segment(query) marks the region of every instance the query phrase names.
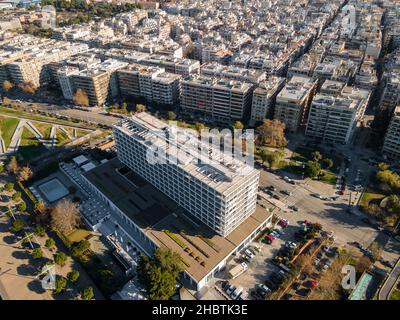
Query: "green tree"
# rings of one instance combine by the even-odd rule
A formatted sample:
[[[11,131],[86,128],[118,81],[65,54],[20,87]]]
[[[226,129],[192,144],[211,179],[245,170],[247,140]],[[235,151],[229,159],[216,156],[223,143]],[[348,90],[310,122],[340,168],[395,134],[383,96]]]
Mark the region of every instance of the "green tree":
[[[7,168],[8,172],[15,175],[18,173],[19,169],[19,165],[15,156],[12,156],[10,159],[9,164],[8,162]]]
[[[90,248],[90,243],[88,240],[84,239],[76,243],[74,243],[71,250],[72,256],[77,257],[79,257],[87,252]]]
[[[12,197],[12,200],[16,202],[18,202],[21,198],[21,192],[15,192]]]
[[[137,104],[135,110],[136,108],[136,112],[144,112],[146,111],[146,107],[145,106],[141,104]]]
[[[268,159],[268,155],[267,151],[263,149],[260,153],[260,157],[262,161],[263,165]]]
[[[389,164],[382,162],[381,161],[378,165],[378,170],[381,171],[389,170],[390,166]]]
[[[394,214],[400,217],[400,198],[396,195],[390,195],[388,199],[386,205],[386,209],[390,214]]]
[[[12,221],[11,231],[16,232],[17,232],[21,231],[24,227],[24,221],[21,219],[17,219]]]
[[[65,290],[67,284],[67,280],[63,277],[59,277],[56,281],[55,286],[55,290],[53,291],[57,294],[58,294]]]
[[[240,130],[244,128],[244,126],[242,122],[240,121],[235,121],[233,126],[235,130],[236,129]]]
[[[0,173],[1,175],[4,171],[4,165],[2,164],[0,164]]]
[[[67,278],[69,282],[73,284],[77,282],[80,276],[80,275],[79,271],[75,270],[72,271],[67,274]]]
[[[13,85],[10,81],[6,80],[3,83],[3,90],[6,92],[10,91],[13,87]]]
[[[382,185],[386,185],[387,186],[391,189],[396,190],[400,189],[400,176],[397,174],[389,170],[385,170],[383,171],[379,171],[377,174],[377,179]]]
[[[91,300],[94,296],[93,288],[91,287],[86,288],[83,292],[82,291],[81,298],[84,300]]]
[[[10,182],[7,182],[4,186],[5,191],[10,192],[12,192],[14,189],[14,183]]]
[[[312,157],[312,161],[315,163],[319,163],[321,161],[322,157],[321,153],[318,151],[314,151],[314,153],[313,151],[311,155]]]
[[[26,203],[23,201],[19,203],[17,207],[20,212],[25,212],[27,208]]]
[[[175,292],[176,281],[183,268],[180,255],[166,248],[158,248],[155,252],[152,258],[142,256],[138,266],[138,275],[139,279],[145,286],[150,299],[155,300],[169,300]]]
[[[54,239],[50,238],[48,238],[45,243],[45,246],[50,249],[54,248],[55,247],[55,243]]]
[[[322,160],[322,164],[324,168],[328,170],[333,167],[334,163],[332,159],[326,158]]]
[[[312,161],[308,161],[305,165],[305,175],[308,177],[313,178],[317,177],[320,171],[320,167],[319,164]]]
[[[175,112],[169,111],[167,115],[169,121],[173,121],[176,120],[176,114],[174,113]]]
[[[60,266],[64,266],[67,260],[67,255],[65,253],[61,252],[54,254],[54,260],[56,264]]]
[[[41,225],[37,225],[35,228],[35,232],[38,236],[42,237],[45,236],[45,232],[46,232],[45,228]]]
[[[41,259],[43,256],[43,252],[41,248],[37,248],[32,251],[32,255],[33,259]]]
[[[284,156],[284,152],[280,150],[277,150],[273,152],[267,152],[267,160],[266,160],[271,168],[274,168],[278,166],[280,161],[282,160]]]

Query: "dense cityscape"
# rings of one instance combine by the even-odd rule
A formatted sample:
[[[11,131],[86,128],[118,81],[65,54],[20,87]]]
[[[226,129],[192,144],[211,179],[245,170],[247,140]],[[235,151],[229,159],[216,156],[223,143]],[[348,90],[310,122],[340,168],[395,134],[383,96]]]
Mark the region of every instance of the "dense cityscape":
[[[221,300],[390,300],[400,300],[400,4],[398,0],[216,0],[206,1],[0,0],[0,300]]]

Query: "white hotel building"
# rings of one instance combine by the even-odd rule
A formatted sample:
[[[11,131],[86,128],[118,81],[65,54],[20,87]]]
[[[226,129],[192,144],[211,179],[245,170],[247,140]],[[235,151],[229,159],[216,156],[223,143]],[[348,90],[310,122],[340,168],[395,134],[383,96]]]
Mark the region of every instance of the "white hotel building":
[[[186,133],[178,137],[176,143],[167,143],[165,136],[170,133],[168,125],[146,113],[140,113],[131,118],[126,118],[116,125],[113,130],[116,142],[118,156],[119,160],[153,185],[221,236],[226,237],[238,226],[255,211],[259,176],[259,171],[244,163],[225,156],[215,148],[211,148],[207,151],[211,158],[207,163],[200,163],[197,138]],[[180,157],[176,163],[160,164],[150,164],[146,157],[148,150],[155,146],[159,147],[158,154],[174,160],[179,152]]]

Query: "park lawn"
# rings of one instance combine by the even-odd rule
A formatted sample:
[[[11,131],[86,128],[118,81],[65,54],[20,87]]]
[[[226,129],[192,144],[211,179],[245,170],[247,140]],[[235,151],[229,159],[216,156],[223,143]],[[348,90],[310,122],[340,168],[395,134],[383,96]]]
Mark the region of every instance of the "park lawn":
[[[57,130],[56,137],[57,135],[57,146],[60,146],[68,142],[69,139],[65,132],[61,131],[62,130]]]
[[[374,190],[368,187],[362,195],[360,201],[360,207],[367,207],[372,200],[381,200],[386,197],[386,195],[378,191]]]
[[[50,137],[51,130],[52,126],[51,124],[36,122],[32,122],[33,125],[40,131],[43,136],[44,139],[49,139]]]
[[[396,289],[394,289],[389,298],[389,300],[400,300],[400,290]]]
[[[323,172],[325,173],[323,177],[322,177],[320,181],[328,184],[335,185],[336,185],[337,179],[338,178],[336,174],[332,172],[324,170]]]
[[[76,129],[76,134],[77,138],[81,137],[91,132],[92,131],[81,129]]]
[[[37,157],[46,152],[47,152],[47,150],[36,138],[27,128],[24,128],[22,133],[21,138],[20,144],[18,149],[18,153],[27,161]]]
[[[69,241],[71,243],[78,242],[88,237],[91,233],[90,231],[83,229],[75,229],[75,230],[68,234],[66,237]]]
[[[4,141],[5,146],[7,149],[11,141],[12,136],[19,122],[19,120],[15,118],[1,117],[0,118],[0,129],[1,135]]]

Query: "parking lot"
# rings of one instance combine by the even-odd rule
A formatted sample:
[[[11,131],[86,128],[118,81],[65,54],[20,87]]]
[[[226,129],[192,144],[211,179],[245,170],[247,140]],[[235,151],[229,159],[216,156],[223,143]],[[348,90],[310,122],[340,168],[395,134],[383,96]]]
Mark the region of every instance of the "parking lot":
[[[290,221],[287,227],[283,228],[277,224],[274,229],[278,232],[275,234],[275,238],[271,244],[260,241],[261,242],[253,242],[239,254],[231,260],[227,267],[227,272],[244,261],[248,266],[247,270],[235,278],[227,280],[227,282],[218,282],[220,283],[216,284],[222,288],[228,283],[236,288],[244,288],[240,298],[247,300],[253,300],[254,298],[251,291],[255,291],[256,286],[263,285],[268,278],[274,273],[279,272],[280,269],[277,264],[273,262],[273,259],[281,248],[285,247],[285,243],[291,242],[291,243],[295,242],[295,234],[300,228],[298,221]],[[246,250],[251,250],[254,255],[251,259],[242,260]],[[255,249],[258,246],[260,250]]]

